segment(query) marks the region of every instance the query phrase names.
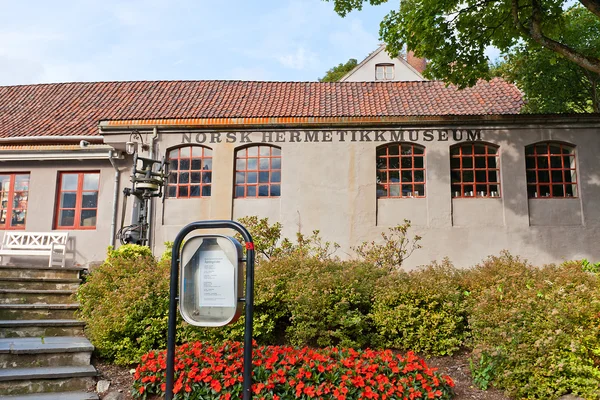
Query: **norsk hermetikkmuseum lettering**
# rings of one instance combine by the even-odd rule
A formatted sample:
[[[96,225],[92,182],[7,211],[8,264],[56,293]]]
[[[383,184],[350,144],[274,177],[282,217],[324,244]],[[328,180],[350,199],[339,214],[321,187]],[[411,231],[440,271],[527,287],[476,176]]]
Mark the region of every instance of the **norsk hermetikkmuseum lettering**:
[[[184,133],[181,140],[181,144],[190,143],[255,143],[310,142],[399,142],[406,141],[415,142],[422,141],[426,142],[435,141],[481,141],[481,130],[457,130],[403,130],[377,131],[373,130],[363,131],[282,131],[225,133],[217,132]],[[260,135],[259,140],[255,137],[251,138],[251,134]]]

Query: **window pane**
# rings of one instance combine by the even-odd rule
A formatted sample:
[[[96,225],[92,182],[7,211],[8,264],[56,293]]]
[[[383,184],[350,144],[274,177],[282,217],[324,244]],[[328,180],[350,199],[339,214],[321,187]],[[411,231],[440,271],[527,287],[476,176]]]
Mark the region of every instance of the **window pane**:
[[[469,157],[463,157],[462,160],[462,168],[473,168],[473,158]]]
[[[378,80],[382,80],[384,76],[384,71],[382,66],[376,66],[376,79]]]
[[[245,173],[243,172],[237,172],[236,175],[236,183],[242,184],[245,183]]]
[[[181,159],[180,162],[180,170],[189,170],[190,168],[190,159]]]
[[[452,157],[454,158],[451,158],[451,169],[459,169],[460,167],[460,158],[456,157]]]
[[[280,186],[278,185],[271,185],[270,190],[270,196],[280,196]]]
[[[12,212],[11,225],[13,227],[24,227],[26,222],[26,215],[27,211],[25,210],[17,210]]]
[[[269,156],[270,154],[270,147],[268,146],[260,146],[259,149],[259,154],[262,156]]]
[[[471,145],[466,145],[461,147],[462,153],[464,155],[471,155],[473,152],[473,146]]]
[[[171,172],[169,175],[168,182],[171,183],[177,183],[178,174]]]
[[[191,149],[191,153],[192,157],[202,157],[202,152],[203,148],[198,146],[192,146]]]
[[[82,208],[97,208],[98,192],[83,192],[82,197]]]
[[[62,182],[61,189],[64,190],[77,190],[78,182],[78,174],[62,174]]]
[[[199,197],[200,195],[200,186],[198,185],[192,185],[190,188],[190,197]]]
[[[271,161],[271,168],[274,169],[281,169],[281,159],[279,158],[273,158]]]
[[[96,226],[96,215],[97,211],[95,210],[82,210],[81,213],[81,223],[80,221],[81,226],[86,227],[91,227]]]
[[[206,158],[202,160],[202,169],[205,170],[212,170],[212,158]]]
[[[169,167],[170,170],[172,171],[176,171],[178,168],[178,160],[174,159],[176,160],[170,160]]]
[[[29,185],[29,174],[23,174],[21,175],[16,175],[15,178],[15,183],[14,190],[17,191],[28,191]]]
[[[424,171],[416,171],[415,170],[414,175],[415,182],[424,182]]]
[[[563,185],[552,185],[552,193],[553,197],[564,197],[564,189]]]
[[[235,191],[235,197],[244,197],[244,186],[236,186]]]
[[[179,181],[177,181],[181,184],[189,183],[190,173],[188,172],[183,172],[179,173]]]
[[[527,177],[527,183],[536,183],[537,181],[536,176],[536,172],[534,171],[527,171],[526,175]]]
[[[267,185],[260,185],[259,188],[259,196],[268,196],[269,194],[269,186]]]
[[[563,174],[561,170],[556,170],[558,171],[551,171],[551,181],[555,183],[562,183],[563,179]]]
[[[414,190],[415,190],[413,194],[415,196],[424,196],[425,194],[425,185],[419,184],[414,186]]]
[[[177,187],[173,185],[169,185],[168,190],[168,197],[176,197],[176,193]]]
[[[236,162],[236,170],[240,171],[241,170],[246,170],[246,159],[237,159]]]
[[[249,158],[248,161],[248,170],[257,170],[257,158]]]
[[[202,187],[202,196],[211,196],[211,185],[205,185],[203,186]],[[242,190],[243,192],[243,187]]]
[[[477,154],[486,154],[486,146],[484,145],[475,145],[474,148],[474,153]]]
[[[390,185],[389,188],[389,192],[391,197],[399,197],[400,195],[400,185]]]
[[[255,172],[251,172],[247,173],[247,183],[257,183],[257,173]]]
[[[259,183],[268,183],[269,181],[269,172],[260,172],[259,175]]]
[[[272,147],[272,156],[281,156],[281,149],[274,147]]]
[[[95,174],[84,174],[83,185],[83,190],[98,190],[99,184],[99,174],[93,173]]]
[[[401,148],[402,155],[411,155],[412,153],[412,145],[402,145]]]
[[[476,171],[475,178],[476,176],[476,182],[480,183],[484,183],[487,181],[486,178],[486,171]]]
[[[497,171],[488,171],[488,182],[499,182],[498,178],[498,174]],[[533,175],[535,178],[535,173]]]
[[[561,156],[551,156],[550,159],[550,163],[552,168],[562,168]]]
[[[202,175],[202,182],[205,183],[212,183],[212,172],[203,172]]]
[[[188,186],[181,186],[178,188],[179,190],[178,196],[181,197],[188,197],[189,189],[188,191]]]
[[[415,158],[414,156],[414,168],[424,168],[424,159],[425,158],[416,156]]]
[[[247,149],[247,153],[249,157],[254,157],[258,156],[258,147],[256,146],[252,146],[254,147],[250,147]]]
[[[277,183],[281,182],[281,172],[277,171],[271,173],[271,182]]]
[[[488,161],[487,167],[490,168],[497,168],[497,164],[498,158],[496,157],[487,157],[487,163]]]
[[[535,158],[531,157],[526,157],[525,161],[526,163],[526,167],[527,169],[531,169],[535,168]]]
[[[192,159],[191,166],[191,170],[197,171],[202,169],[202,164],[201,159]]]
[[[547,183],[550,182],[550,178],[549,173],[548,171],[538,171],[538,181],[543,183]]]
[[[191,175],[191,183],[200,183],[201,180],[200,179],[201,175],[200,172],[192,172]]]
[[[402,196],[404,196],[408,197],[413,195],[412,192],[412,185],[402,185]]]
[[[412,157],[402,157],[402,168],[412,168]]]
[[[486,168],[486,162],[485,157],[475,157],[475,168],[480,168],[478,169]],[[494,157],[489,157],[492,158]]]
[[[402,171],[402,182],[413,182],[412,175],[412,171]]]
[[[248,186],[247,189],[247,196],[250,197],[256,197],[256,186]]]
[[[76,210],[61,210],[59,214],[59,226],[65,226],[63,227],[74,226],[75,211]]]
[[[394,71],[393,66],[388,66],[385,68],[386,78],[386,79],[390,80],[393,79],[393,75]]]
[[[267,158],[261,158],[260,161],[259,169],[262,170],[268,170],[269,168],[269,159]]]
[[[75,208],[76,206],[76,201],[77,193],[75,192],[63,192],[61,195],[61,200],[60,207],[63,208]]]
[[[179,150],[180,149],[175,149],[170,151],[168,156],[170,159],[177,158],[178,158]]]

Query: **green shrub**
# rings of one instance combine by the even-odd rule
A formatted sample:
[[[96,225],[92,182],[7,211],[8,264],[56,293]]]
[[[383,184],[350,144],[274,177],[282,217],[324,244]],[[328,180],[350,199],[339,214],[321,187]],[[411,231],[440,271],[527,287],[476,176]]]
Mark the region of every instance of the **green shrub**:
[[[473,367],[475,376],[484,376],[495,385],[518,398],[552,399],[566,393],[575,393],[590,399],[598,399],[600,394],[600,282],[596,275],[585,272],[577,264],[536,268],[521,260],[505,253],[498,257],[491,257],[468,273],[465,281],[471,291],[469,323],[472,337],[471,344],[474,350]]]
[[[116,250],[109,249],[106,261],[90,273],[85,284],[80,286],[77,296],[80,306],[79,315],[86,323],[86,332],[100,356],[124,365],[137,362],[142,355],[151,349],[160,348],[166,346],[166,336],[169,276],[170,264],[166,262],[157,263],[147,247],[132,245],[125,245]]]
[[[375,288],[381,277],[390,272],[366,263],[352,261],[320,260],[316,258],[301,259],[289,258],[284,261],[288,269],[295,273],[287,283],[288,292],[286,300],[291,316],[286,338],[294,345],[311,345],[322,346],[339,345],[347,347],[365,347],[371,345],[374,332],[370,315]]]
[[[465,339],[467,326],[467,307],[464,291],[460,285],[460,273],[446,260],[442,265],[435,264],[409,273],[397,271],[380,281],[375,293],[372,315],[374,326],[378,334],[377,343],[381,347],[411,350],[432,355],[451,355],[462,346]]]
[[[353,249],[361,260],[379,267],[392,270],[401,268],[404,261],[411,256],[414,251],[422,247],[419,243],[422,238],[416,234],[412,239],[408,236],[408,232],[411,226],[411,221],[406,219],[403,223],[394,227],[388,229],[388,232],[381,232],[382,243],[373,242],[364,242]]]

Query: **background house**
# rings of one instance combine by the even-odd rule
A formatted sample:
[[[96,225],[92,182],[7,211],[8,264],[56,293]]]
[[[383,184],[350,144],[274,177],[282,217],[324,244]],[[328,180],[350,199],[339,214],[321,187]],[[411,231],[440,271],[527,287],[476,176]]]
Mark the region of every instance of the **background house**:
[[[354,82],[389,81],[399,82],[400,81],[422,81],[427,80],[421,75],[426,66],[426,61],[421,58],[415,57],[413,52],[408,52],[405,59],[402,55],[395,58],[390,57],[385,50],[385,44],[382,44],[373,52],[362,61],[352,70],[339,80],[342,82]]]

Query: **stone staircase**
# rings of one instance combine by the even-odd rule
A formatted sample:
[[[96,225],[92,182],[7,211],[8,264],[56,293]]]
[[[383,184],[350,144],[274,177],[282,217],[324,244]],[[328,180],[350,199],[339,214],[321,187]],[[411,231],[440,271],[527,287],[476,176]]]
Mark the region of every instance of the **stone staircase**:
[[[11,400],[87,400],[98,399],[97,394],[92,391],[95,383],[96,370],[90,363],[93,346],[83,335],[84,324],[73,317],[77,307],[72,296],[80,283],[80,268],[38,267],[9,266],[0,266],[0,398]]]

